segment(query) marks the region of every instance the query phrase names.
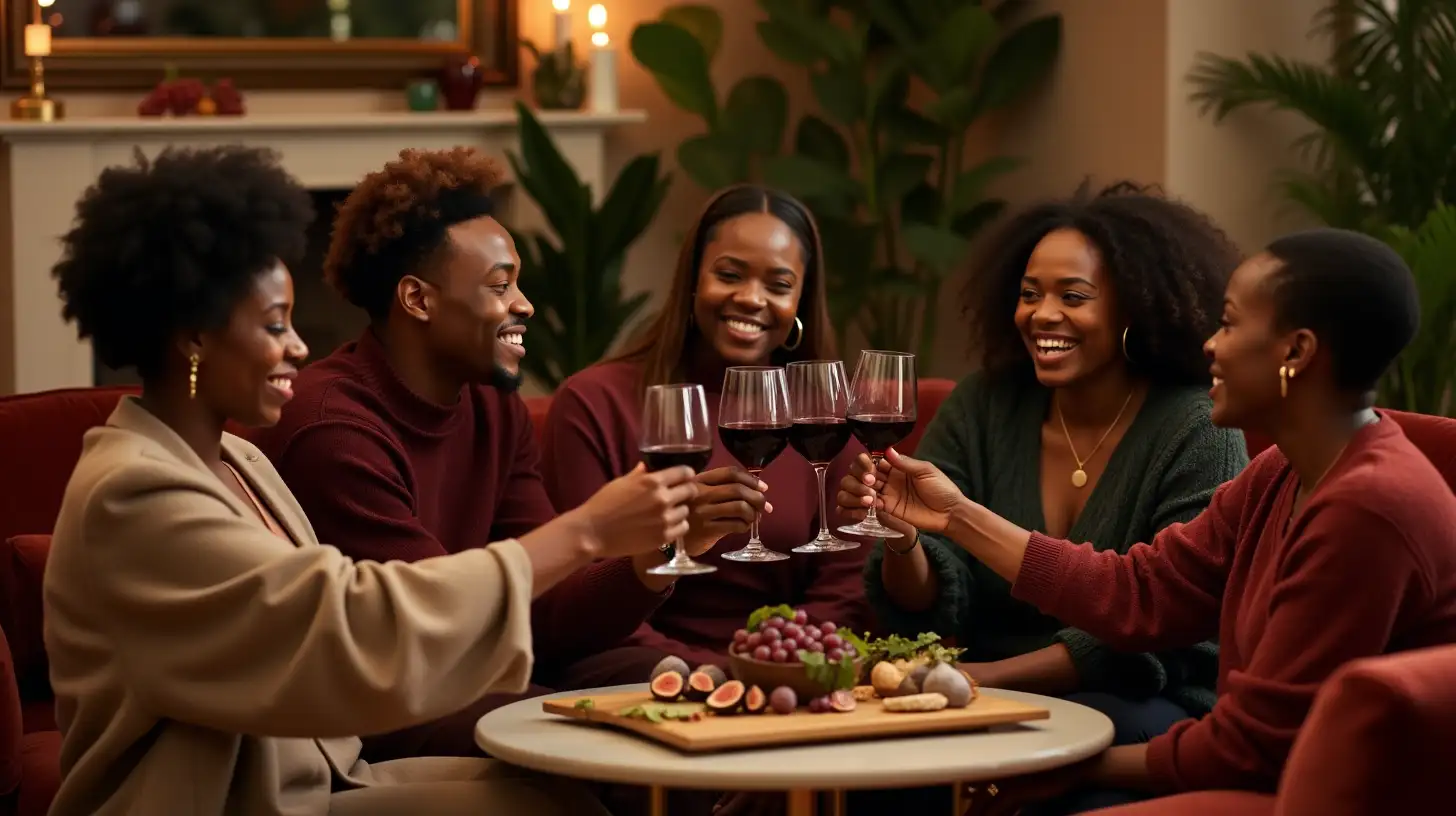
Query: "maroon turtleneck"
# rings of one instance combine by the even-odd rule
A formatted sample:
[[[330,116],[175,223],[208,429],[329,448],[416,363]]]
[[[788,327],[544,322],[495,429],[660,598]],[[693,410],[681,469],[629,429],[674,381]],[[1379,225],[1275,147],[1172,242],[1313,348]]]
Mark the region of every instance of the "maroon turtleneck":
[[[358,560],[420,560],[521,536],[556,516],[539,474],[539,454],[527,408],[518,395],[483,386],[465,387],[452,405],[435,404],[413,393],[394,373],[374,332],[366,330],[361,338],[302,370],[294,385],[295,395],[276,426],[252,434],[252,439],[272,461],[305,510],[320,539]],[[534,601],[532,623],[537,663],[568,663],[626,639],[670,593],[649,592],[626,559],[612,559],[580,570]]]

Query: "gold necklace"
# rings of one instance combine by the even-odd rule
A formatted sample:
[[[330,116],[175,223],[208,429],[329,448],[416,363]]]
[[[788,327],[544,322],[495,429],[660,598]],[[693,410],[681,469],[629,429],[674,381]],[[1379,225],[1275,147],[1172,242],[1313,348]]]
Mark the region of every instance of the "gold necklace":
[[[1079,457],[1062,414],[1059,403],[1056,406],[1058,418],[1073,457],[1077,464],[1077,469],[1071,474],[1071,484],[1076,488],[1083,488],[1087,483],[1088,477],[1084,468],[1087,461],[1094,457],[1113,429],[1117,426],[1136,389],[1130,392],[1113,421],[1103,433],[1086,459]]]

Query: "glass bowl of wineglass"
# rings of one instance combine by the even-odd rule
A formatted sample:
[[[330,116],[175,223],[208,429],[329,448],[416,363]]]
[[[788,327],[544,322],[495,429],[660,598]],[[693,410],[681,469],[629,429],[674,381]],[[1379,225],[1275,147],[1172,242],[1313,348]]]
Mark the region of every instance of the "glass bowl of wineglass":
[[[725,449],[750,473],[756,477],[784,451],[788,444],[791,425],[787,386],[783,368],[745,366],[727,368],[718,416],[720,439]],[[759,516],[757,513],[751,525],[749,542],[742,548],[722,555],[725,559],[743,562],[766,562],[786,560],[789,556],[765,547],[759,537]]]
[[[838,538],[829,531],[825,477],[829,464],[845,449],[851,434],[846,418],[849,402],[849,391],[843,363],[837,360],[815,360],[789,363],[784,370],[788,386],[792,423],[789,439],[790,444],[812,467],[817,481],[820,529],[815,539],[792,549],[798,553],[825,553],[859,548],[859,543]]]
[[[861,353],[850,389],[849,407],[846,416],[850,430],[869,452],[876,470],[888,449],[908,436],[914,429],[917,417],[917,383],[915,355],[901,352],[876,350],[866,350]],[[876,538],[902,538],[903,534],[880,523],[875,507],[871,505],[865,519],[856,524],[840,527],[838,532]]]
[[[712,429],[709,422],[705,394],[701,384],[669,384],[648,387],[644,395],[639,451],[644,465],[652,471],[685,465],[700,473],[709,463],[713,450]],[[695,561],[687,553],[684,541],[680,538],[674,543],[674,557],[666,563],[649,569],[650,574],[680,576],[713,573],[717,567]]]

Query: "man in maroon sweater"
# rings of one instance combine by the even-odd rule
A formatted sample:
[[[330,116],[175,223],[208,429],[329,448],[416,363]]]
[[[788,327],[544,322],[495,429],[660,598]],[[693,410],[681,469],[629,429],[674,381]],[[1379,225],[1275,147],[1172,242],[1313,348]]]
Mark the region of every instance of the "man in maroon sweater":
[[[324,275],[350,302],[368,311],[372,322],[360,338],[302,370],[294,384],[294,397],[277,425],[254,436],[300,501],[320,537],[356,559],[413,561],[481,546],[530,531],[556,516],[538,473],[538,451],[527,409],[515,391],[530,305],[517,286],[518,258],[508,232],[491,216],[489,192],[500,180],[495,163],[464,148],[446,152],[405,151],[398,160],[364,179],[339,210]],[[538,670],[565,665],[625,639],[668,597],[672,579],[645,573],[663,559],[656,550],[640,557],[602,561],[567,578],[534,602],[532,623]],[[420,755],[477,754],[472,731],[479,715],[509,699],[494,695],[451,718],[408,731],[365,739],[365,756],[374,761]]]

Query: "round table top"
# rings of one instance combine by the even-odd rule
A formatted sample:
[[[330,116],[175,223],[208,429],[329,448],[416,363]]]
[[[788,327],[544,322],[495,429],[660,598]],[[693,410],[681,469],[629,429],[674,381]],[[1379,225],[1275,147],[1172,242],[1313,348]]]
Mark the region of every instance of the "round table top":
[[[663,787],[724,790],[859,789],[900,787],[997,780],[1071,764],[1104,751],[1113,740],[1113,725],[1104,713],[1058,698],[987,688],[988,693],[1049,709],[1049,719],[970,732],[689,754],[627,732],[545,713],[541,702],[552,697],[596,696],[607,693],[646,690],[646,683],[576,691],[519,701],[493,711],[478,720],[476,742],[490,756],[529,769],[580,779]]]

